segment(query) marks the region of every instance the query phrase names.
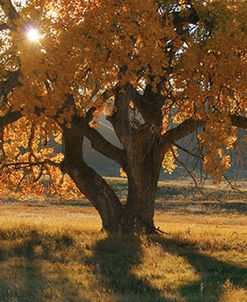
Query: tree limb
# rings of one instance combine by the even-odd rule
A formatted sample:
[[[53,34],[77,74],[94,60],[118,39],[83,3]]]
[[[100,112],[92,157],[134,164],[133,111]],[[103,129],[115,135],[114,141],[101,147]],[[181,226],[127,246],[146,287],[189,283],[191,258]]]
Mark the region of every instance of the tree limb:
[[[168,141],[174,143],[174,142],[179,140],[192,133],[197,129],[204,126],[206,122],[202,120],[195,120],[191,118],[182,123],[176,127],[169,130],[163,136],[163,140],[165,144]],[[230,117],[233,126],[244,129],[247,129],[247,118],[242,116],[232,115]]]
[[[3,127],[16,121],[22,117],[22,115],[20,111],[12,111],[14,112],[9,112],[2,117],[0,117],[0,127]]]
[[[96,130],[88,125],[86,125],[85,128],[85,134],[87,138],[91,141],[91,146],[97,151],[116,162],[120,164],[119,165],[123,167],[124,166],[126,161],[125,158],[126,156],[124,150],[119,148],[112,144],[107,140]]]
[[[176,155],[176,153],[174,151],[173,147],[171,147],[171,151],[175,160],[181,165],[189,176],[190,176],[194,183],[195,187],[199,190],[202,195],[206,200],[211,198],[206,194],[198,184],[198,183],[195,176],[194,176],[192,171],[189,170],[186,164],[185,164],[180,160],[179,159]]]
[[[6,99],[9,93],[15,88],[21,84],[19,81],[20,76],[21,74],[20,70],[16,70],[18,71],[9,72],[6,80],[1,81],[0,84],[0,97],[2,96]]]
[[[247,118],[245,117],[235,115],[231,115],[231,121],[233,126],[244,129],[247,129]]]
[[[200,155],[194,153],[185,148],[174,142],[173,145],[177,148],[181,150],[189,155],[198,159],[203,160],[203,157]]]
[[[54,162],[48,159],[45,160],[41,162],[19,162],[9,163],[5,163],[0,166],[0,169],[9,168],[7,167],[19,168],[19,169],[24,166],[34,167],[35,166],[44,166],[46,164],[50,165],[54,167],[61,168],[61,163]]]
[[[0,25],[0,31],[6,30],[10,28],[8,24],[3,23],[1,24]]]
[[[172,143],[179,140],[192,133],[197,129],[204,126],[205,122],[201,120],[195,120],[191,118],[187,120],[186,120],[176,127],[169,130],[163,135],[163,139],[164,143],[167,143],[167,141]]]
[[[164,104],[165,97],[157,92],[158,93],[154,93],[152,89],[151,85],[147,85],[144,91],[144,95],[139,95],[136,90],[135,88],[131,87],[133,96],[133,100],[138,110],[141,114],[143,119],[148,125],[155,125],[160,126],[162,122],[162,107]]]
[[[112,115],[107,117],[107,119],[112,125],[118,138],[126,150],[128,149],[130,142],[130,138],[133,137],[134,129],[130,123],[129,116],[129,104],[133,96],[131,87],[128,83],[123,87],[118,87],[115,92],[115,108],[116,108],[113,114]]]

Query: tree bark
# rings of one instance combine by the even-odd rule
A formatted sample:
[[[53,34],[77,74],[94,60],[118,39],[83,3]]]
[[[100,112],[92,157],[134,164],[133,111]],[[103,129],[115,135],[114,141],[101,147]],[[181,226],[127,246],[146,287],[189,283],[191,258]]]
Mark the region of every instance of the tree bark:
[[[161,138],[159,134],[152,131],[152,128],[145,126],[143,128],[138,130],[128,149],[128,164],[126,173],[128,177],[128,196],[122,219],[122,228],[124,233],[136,232],[137,233],[153,233],[156,229],[154,223],[154,210],[157,185],[159,178],[160,171],[164,154],[168,147],[161,143]]]
[[[116,109],[111,117],[108,118],[112,124],[117,135],[122,144],[127,156],[125,164],[122,167],[126,173],[128,178],[128,196],[121,218],[120,227],[122,233],[153,233],[156,229],[154,225],[154,209],[157,186],[161,167],[164,154],[169,146],[165,143],[160,133],[160,128],[162,121],[162,114],[161,110],[163,102],[161,97],[157,99],[157,95],[152,94],[148,86],[143,96],[138,95],[131,85],[127,85],[116,93],[115,105]],[[135,124],[132,119],[130,104],[130,100],[134,100],[136,105],[144,120],[144,123]],[[150,108],[150,103],[154,105]]]
[[[104,179],[85,163],[83,159],[83,145],[84,123],[83,119],[74,117],[73,119],[71,128],[64,127],[63,133],[64,145],[64,162],[62,166],[63,172],[67,173],[75,183],[80,191],[87,197],[97,210],[102,220],[102,225],[104,230],[109,233],[117,233],[119,230],[119,223],[122,212],[122,206],[116,195]]]

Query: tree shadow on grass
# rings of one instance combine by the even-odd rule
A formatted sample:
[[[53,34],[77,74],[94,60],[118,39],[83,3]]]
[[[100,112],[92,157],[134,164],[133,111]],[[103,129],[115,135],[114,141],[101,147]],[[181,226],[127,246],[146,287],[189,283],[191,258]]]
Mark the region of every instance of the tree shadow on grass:
[[[181,201],[161,201],[163,202],[159,204],[158,203],[157,208],[162,211],[174,211],[185,214],[195,214],[204,215],[226,213],[234,213],[242,215],[246,215],[247,211],[247,203],[245,202],[234,202],[228,201],[224,203],[214,202],[201,202],[195,201],[197,202]]]
[[[180,292],[185,301],[192,302],[194,301],[215,302],[219,301],[224,283],[228,280],[235,286],[240,288],[247,289],[247,269],[236,264],[232,264],[201,253],[196,247],[192,246],[190,242],[158,237],[153,237],[152,241],[159,244],[164,250],[181,257],[185,258],[200,275],[200,280],[186,284],[180,288]]]
[[[142,264],[143,255],[140,240],[136,237],[125,237],[123,236],[119,237],[108,237],[105,239],[98,241],[93,248],[93,256],[88,258],[86,262],[89,265],[94,267],[94,271],[101,281],[102,285],[110,295],[115,295],[118,297],[117,301],[126,301],[130,302],[135,301],[170,302],[172,301],[162,296],[161,292],[150,285],[149,283],[135,275],[132,271],[136,265]]]
[[[6,266],[0,272],[0,301],[9,302],[17,301],[20,302],[43,302],[52,297],[57,298],[59,296],[63,297],[61,301],[73,301],[66,298],[66,294],[70,295],[71,288],[75,287],[65,275],[64,272],[57,272],[58,278],[50,280],[50,276],[44,270],[41,266],[41,261],[49,263],[49,265],[64,263],[63,253],[66,249],[73,245],[73,239],[66,235],[50,235],[46,237],[36,231],[32,231],[25,236],[25,238],[15,238],[14,236],[8,240],[9,247],[0,246],[0,264],[6,263]],[[82,301],[77,293],[73,291],[74,301]],[[61,280],[65,280],[65,282],[61,282]],[[4,239],[8,238],[0,238]]]
[[[220,207],[221,209],[226,211],[227,212],[234,212],[238,214],[247,214],[247,202],[227,202],[220,205]]]

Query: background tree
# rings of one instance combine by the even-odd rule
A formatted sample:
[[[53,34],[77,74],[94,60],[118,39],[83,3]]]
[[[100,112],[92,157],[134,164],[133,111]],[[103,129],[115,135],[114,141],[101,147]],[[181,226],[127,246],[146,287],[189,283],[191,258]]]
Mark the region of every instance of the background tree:
[[[3,176],[14,167],[18,167],[16,180],[19,184],[31,173],[36,181],[45,173],[59,179],[59,172],[67,173],[77,186],[95,206],[101,216],[104,229],[110,233],[119,232],[151,232],[155,230],[153,219],[156,188],[162,163],[166,167],[173,164],[174,154],[173,143],[201,128],[200,139],[206,149],[204,167],[216,180],[220,180],[230,165],[229,151],[236,140],[236,127],[247,128],[246,72],[247,26],[246,20],[247,6],[245,1],[144,1],[134,0],[118,1],[114,0],[89,2],[77,1],[40,1],[27,1],[25,6],[15,7],[11,1],[0,1],[1,10],[1,80],[0,84],[1,106],[1,152]],[[82,146],[84,137],[88,138],[95,149],[119,164],[128,176],[128,196],[124,206],[104,179],[85,163]],[[106,115],[121,143],[122,148],[115,147],[93,127],[101,113]],[[63,154],[54,154],[49,143],[51,136],[63,146]]]

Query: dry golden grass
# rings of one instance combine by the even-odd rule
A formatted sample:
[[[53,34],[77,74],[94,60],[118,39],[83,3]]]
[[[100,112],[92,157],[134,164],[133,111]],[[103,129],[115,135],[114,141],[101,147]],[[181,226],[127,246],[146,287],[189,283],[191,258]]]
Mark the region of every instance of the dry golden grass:
[[[212,202],[173,200],[161,203],[155,217],[157,226],[168,233],[162,236],[142,237],[108,237],[100,231],[100,221],[95,211],[91,207],[66,205],[28,204],[10,203],[0,205],[0,302],[35,302],[44,301],[60,302],[75,301],[117,301],[135,302],[140,301],[223,302],[247,302],[247,203],[243,200],[230,201],[221,205]]]

